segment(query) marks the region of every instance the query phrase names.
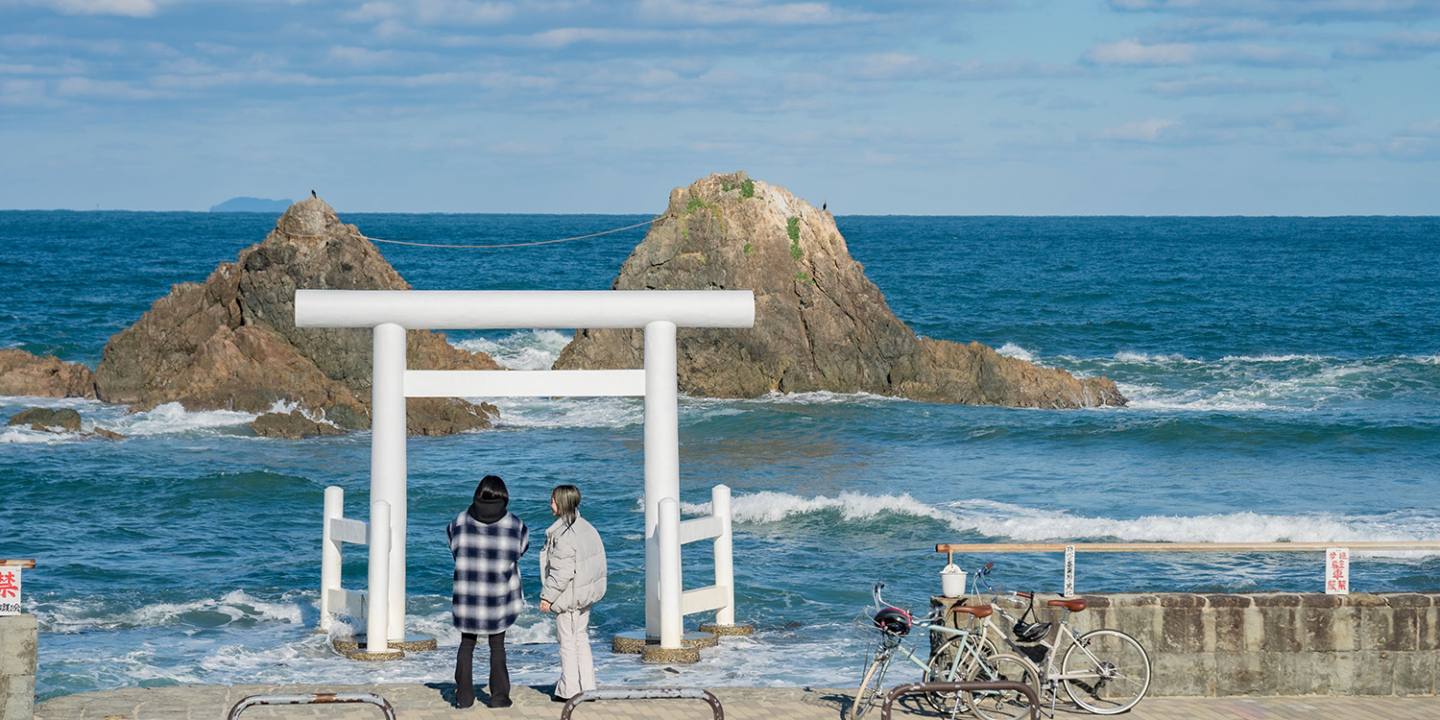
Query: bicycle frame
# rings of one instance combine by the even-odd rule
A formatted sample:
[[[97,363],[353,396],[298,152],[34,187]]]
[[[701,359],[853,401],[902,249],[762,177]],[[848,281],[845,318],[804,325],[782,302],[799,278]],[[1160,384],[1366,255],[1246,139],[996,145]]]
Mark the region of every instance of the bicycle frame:
[[[1054,717],[1060,686],[1064,685],[1070,697],[1087,710],[1102,714],[1124,711],[1105,712],[1086,705],[1076,698],[1073,688],[1077,685],[1099,687],[1113,678],[1110,671],[1114,668],[1093,652],[1089,641],[1081,641],[1092,633],[1077,633],[1069,623],[1069,618],[1073,611],[1067,607],[1051,629],[1038,643],[1046,649],[1042,657],[1037,658],[1030,653],[1035,650],[1034,646],[1022,647],[994,621],[994,614],[998,614],[1014,626],[1019,626],[1019,620],[1000,605],[1003,597],[986,581],[985,594],[991,595],[992,615],[981,619],[978,630],[982,639],[987,638],[998,647],[1002,646],[996,638],[1018,654],[1030,660],[1038,674],[1040,688],[1052,696],[1048,716]],[[973,594],[981,596],[981,581],[993,567],[993,562],[976,572]],[[1073,668],[1067,673],[1063,668],[1070,666],[1069,657],[1078,652],[1088,662],[1083,665],[1087,669]],[[1132,638],[1117,631],[1096,629],[1095,633],[1117,634],[1126,638],[1144,655],[1144,649]],[[1035,602],[1034,594],[1012,592],[1008,599],[1028,598],[1032,610]],[[1143,697],[1145,689],[1143,685],[1125,710]],[[1147,686],[1150,671],[1148,658],[1146,658],[1144,675]],[[977,619],[972,617],[966,627],[974,627]],[[1031,610],[1027,610],[1022,617],[1028,617]]]
[[[922,630],[948,636],[940,645],[950,643],[953,638],[960,638],[954,658],[949,661],[949,668],[941,668],[948,672],[951,680],[957,679],[961,674],[962,666],[967,671],[975,665],[986,662],[988,656],[982,651],[983,634],[978,635],[970,628],[953,628],[939,623],[944,611],[937,611],[925,616],[915,617],[902,609],[886,604],[879,594],[884,583],[877,583],[873,593],[877,609],[893,608],[909,615],[911,631]],[[896,656],[901,656],[917,667],[928,677],[934,657],[921,655],[905,643],[904,636],[882,631],[882,636],[874,650],[874,659],[867,663],[867,667],[880,662],[882,678],[889,671]],[[960,699],[957,695],[955,712],[959,709]]]

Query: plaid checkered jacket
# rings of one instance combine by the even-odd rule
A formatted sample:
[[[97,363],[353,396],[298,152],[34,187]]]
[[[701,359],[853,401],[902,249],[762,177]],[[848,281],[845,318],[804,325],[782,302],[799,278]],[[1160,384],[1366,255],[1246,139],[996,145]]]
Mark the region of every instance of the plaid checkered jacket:
[[[524,522],[510,512],[493,524],[480,523],[464,511],[447,526],[447,537],[455,562],[452,606],[453,624],[462,632],[488,635],[504,632],[514,623],[524,604],[517,561],[529,549],[529,531]]]

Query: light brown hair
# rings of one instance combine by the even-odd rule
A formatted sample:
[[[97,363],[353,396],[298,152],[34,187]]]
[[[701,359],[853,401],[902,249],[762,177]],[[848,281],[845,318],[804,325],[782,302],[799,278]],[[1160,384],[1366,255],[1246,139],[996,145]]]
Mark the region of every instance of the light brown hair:
[[[556,516],[564,519],[568,525],[573,524],[578,516],[578,507],[581,501],[581,493],[576,485],[564,484],[555,487],[552,491],[551,497],[556,507]]]

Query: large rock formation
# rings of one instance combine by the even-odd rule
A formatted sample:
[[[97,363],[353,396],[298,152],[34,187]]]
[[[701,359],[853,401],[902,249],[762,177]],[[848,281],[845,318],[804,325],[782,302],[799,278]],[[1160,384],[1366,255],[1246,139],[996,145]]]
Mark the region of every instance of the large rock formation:
[[[145,409],[177,400],[188,410],[229,409],[262,414],[281,403],[348,429],[369,428],[372,334],[370,329],[301,329],[294,325],[294,297],[296,288],[387,290],[411,289],[355,226],[342,223],[323,200],[311,198],[291,206],[264,241],[241,252],[236,263],[221,263],[204,283],[180,283],[131,326],[109,340],[96,376],[99,400]],[[409,399],[408,425],[411,433],[440,434],[487,427],[496,410],[455,399]],[[408,365],[418,369],[499,369],[489,355],[461,350],[446,343],[445,335],[412,329],[407,336]],[[254,427],[264,434],[283,425],[270,418]]]
[[[72,397],[96,399],[96,387],[94,373],[84,365],[65,362],[53,357],[39,357],[18,349],[0,350],[0,396],[27,396],[60,398]]]
[[[780,188],[737,174],[712,176],[671,192],[668,209],[627,259],[612,286],[618,290],[667,289],[750,289],[757,301],[754,329],[679,329],[677,342],[681,390],[696,396],[753,397],[771,392],[865,392],[937,402],[1052,408],[1075,408],[1126,403],[1113,382],[1103,378],[1079,380],[1062,370],[1039,367],[973,342],[967,345],[919,337],[890,311],[880,290],[865,277],[863,265],[851,258],[831,216]],[[643,332],[636,330],[581,329],[557,359],[555,369],[643,367]]]

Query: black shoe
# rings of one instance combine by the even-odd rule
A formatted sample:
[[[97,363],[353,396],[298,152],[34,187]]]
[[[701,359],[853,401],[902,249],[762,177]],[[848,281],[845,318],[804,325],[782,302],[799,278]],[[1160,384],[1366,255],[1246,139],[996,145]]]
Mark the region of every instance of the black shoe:
[[[505,698],[493,698],[489,701],[488,706],[493,709],[506,708],[513,706],[513,701],[509,697]]]
[[[552,695],[550,701],[560,703],[568,702],[569,698],[562,697],[557,695]]]

